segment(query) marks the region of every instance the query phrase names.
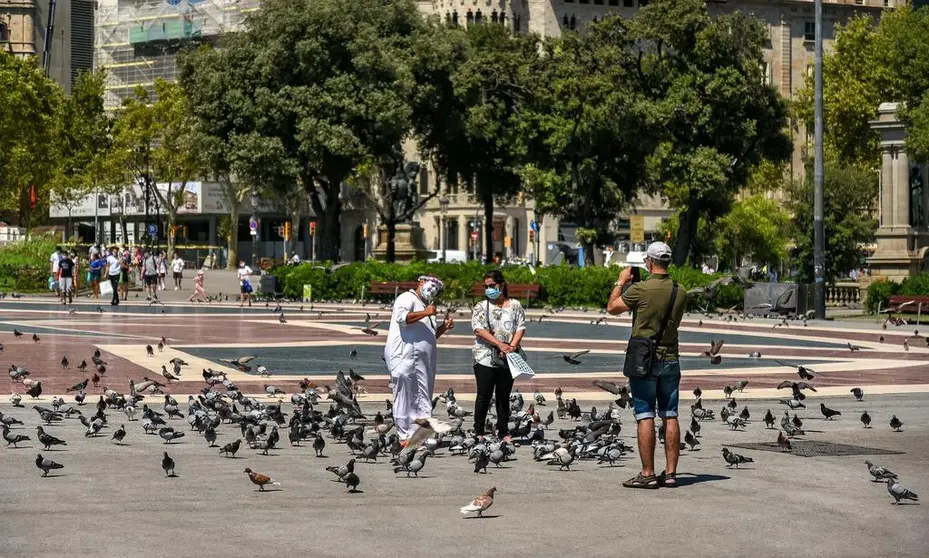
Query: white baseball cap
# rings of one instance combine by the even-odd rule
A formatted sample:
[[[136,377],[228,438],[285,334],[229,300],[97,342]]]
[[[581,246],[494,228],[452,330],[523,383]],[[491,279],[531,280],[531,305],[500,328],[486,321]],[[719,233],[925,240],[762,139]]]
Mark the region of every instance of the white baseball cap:
[[[670,262],[672,258],[672,252],[670,248],[666,243],[658,241],[659,242],[654,242],[649,245],[646,252],[646,257],[652,260],[662,262]]]

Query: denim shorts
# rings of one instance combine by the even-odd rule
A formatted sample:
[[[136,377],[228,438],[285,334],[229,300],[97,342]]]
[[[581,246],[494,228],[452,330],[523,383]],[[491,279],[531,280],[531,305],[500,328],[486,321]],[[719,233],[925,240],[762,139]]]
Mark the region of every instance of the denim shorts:
[[[645,378],[629,378],[636,421],[655,418],[657,409],[657,416],[663,418],[678,417],[679,389],[681,374],[679,361],[654,361],[652,367],[650,375]]]

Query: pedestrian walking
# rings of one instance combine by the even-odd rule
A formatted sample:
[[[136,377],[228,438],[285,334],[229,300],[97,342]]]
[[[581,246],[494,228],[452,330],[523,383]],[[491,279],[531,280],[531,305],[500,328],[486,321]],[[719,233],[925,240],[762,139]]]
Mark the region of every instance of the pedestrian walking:
[[[89,275],[92,291],[92,295],[94,299],[99,299],[100,293],[100,283],[103,270],[106,266],[106,262],[99,252],[92,255],[89,267]]]
[[[63,305],[72,304],[75,265],[75,262],[69,254],[63,253],[58,263],[58,279],[60,297]]]
[[[474,430],[477,435],[485,435],[485,425],[491,399],[495,397],[497,418],[496,431],[500,438],[507,438],[510,409],[509,397],[514,383],[506,355],[517,350],[525,334],[525,312],[518,300],[509,297],[507,285],[503,275],[499,270],[491,270],[484,275],[485,299],[473,307],[471,323],[476,339],[473,349],[473,368],[477,387],[474,414]]]
[[[453,320],[447,316],[439,326],[435,317],[436,312],[435,299],[443,287],[441,280],[434,276],[420,276],[417,288],[400,294],[394,302],[389,330],[384,351],[384,359],[387,365],[393,385],[394,402],[393,413],[398,434],[402,441],[408,440],[415,429],[413,421],[430,417],[432,412],[432,396],[434,388],[437,362],[437,339],[455,326]]]
[[[167,273],[167,261],[165,252],[159,252],[157,259],[157,267],[158,285],[158,289],[162,291],[166,289],[165,281]]]
[[[193,299],[196,298],[198,302],[202,302],[201,297],[205,297],[206,293],[204,286],[204,270],[202,269],[197,272],[194,281],[194,285],[195,289],[193,294],[189,297],[188,302],[193,302]]]
[[[645,263],[649,276],[646,281],[635,281],[631,265],[623,269],[610,295],[606,311],[615,315],[631,310],[633,314],[632,332],[627,348],[624,373],[629,379],[637,425],[638,446],[642,469],[636,476],[623,483],[624,487],[654,489],[660,486],[677,487],[676,473],[680,451],[680,430],[678,418],[679,386],[681,377],[678,329],[686,307],[686,291],[679,288],[677,282],[672,280],[668,271],[672,255],[670,247],[662,242],[654,242],[647,247]],[[656,475],[654,462],[656,441],[655,422],[656,413],[662,420],[665,431],[666,468],[660,475]]]
[[[171,262],[171,268],[175,285],[174,290],[180,290],[182,285],[183,271],[185,265],[184,262],[176,252],[172,261]]]
[[[251,300],[253,292],[253,289],[250,282],[250,276],[253,272],[251,268],[246,265],[244,261],[240,261],[237,275],[240,285],[240,307],[244,306],[245,302],[248,302],[249,308],[252,305]]]
[[[154,253],[150,251],[145,253],[142,265],[144,287],[148,293],[147,300],[157,300],[157,261]]]
[[[114,248],[109,254],[106,259],[107,267],[107,276],[112,288],[112,296],[111,305],[115,306],[119,305],[119,283],[122,272],[122,258],[118,257],[119,251]]]

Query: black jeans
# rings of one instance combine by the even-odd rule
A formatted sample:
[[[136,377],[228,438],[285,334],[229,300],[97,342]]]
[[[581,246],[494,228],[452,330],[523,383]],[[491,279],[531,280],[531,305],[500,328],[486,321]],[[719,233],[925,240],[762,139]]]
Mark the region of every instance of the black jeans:
[[[118,273],[115,275],[109,275],[109,279],[111,284],[113,293],[112,294],[113,297],[111,303],[113,305],[118,305],[120,301],[118,291],[118,286],[120,277]]]
[[[474,415],[475,421],[474,430],[479,435],[485,434],[485,425],[491,398],[495,393],[496,401],[497,423],[497,432],[500,437],[508,435],[508,424],[510,412],[510,405],[509,400],[514,380],[508,367],[490,367],[475,363],[473,367],[477,386]]]

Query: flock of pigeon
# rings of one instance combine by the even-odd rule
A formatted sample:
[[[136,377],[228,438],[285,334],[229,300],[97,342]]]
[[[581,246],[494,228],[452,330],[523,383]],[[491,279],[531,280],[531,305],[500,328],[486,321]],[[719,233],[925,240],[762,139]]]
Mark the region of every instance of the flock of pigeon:
[[[468,459],[477,475],[512,459],[518,451],[531,453],[533,461],[566,470],[586,459],[611,466],[635,450],[622,440],[623,411],[632,407],[628,386],[604,380],[594,380],[593,385],[616,396],[606,409],[583,410],[559,388],[554,391],[555,408],[546,413],[547,397],[536,391],[529,399],[517,390],[510,397],[511,418],[506,439],[477,435],[465,425],[472,413],[460,405],[452,388],[433,399],[433,411],[443,408],[448,420],[428,419],[418,420],[419,429],[406,444],[393,431],[392,408],[389,398],[382,409],[363,411],[357,397],[366,378],[350,369],[348,374],[338,371],[333,386],[320,386],[306,379],[300,382],[300,391],[290,395],[291,409],[287,413],[282,399],[267,404],[241,393],[222,371],[202,370],[204,385],[197,395],[188,397],[185,411],[174,397],[161,391],[168,384],[179,381],[188,363],[177,357],[162,366],[163,381],[145,376],[140,382],[130,380],[126,394],[100,385],[108,364],[98,350],[74,368],[90,375],[66,391],[75,393],[73,405],[55,396],[49,406],[32,404],[37,420],[35,441],[47,452],[69,443],[55,428],[77,419],[84,426],[83,438],[91,440],[109,435],[111,442],[120,445],[129,434],[125,423],[137,422],[144,435],[159,436],[166,447],[194,432],[221,456],[233,458],[244,449],[266,455],[286,444],[296,448],[308,443],[318,458],[333,444],[343,445],[352,455],[345,465],[325,467],[351,493],[356,493],[362,481],[354,467],[357,460],[376,462],[387,459],[395,475],[417,478],[437,451]],[[794,411],[806,407],[807,391],[815,392],[813,369],[782,361],[781,365],[796,367],[799,381],[784,380],[777,389],[790,389],[790,396],[779,400],[787,408],[779,423],[769,408],[762,418],[767,429],[777,429],[776,445],[786,452],[792,451],[792,440],[804,437],[803,422]],[[750,383],[745,379],[723,389],[727,402],[719,412],[720,423],[731,430],[744,430],[753,420],[748,406],[739,407],[736,398]],[[695,452],[700,442],[705,423],[716,421],[716,412],[705,407],[699,386],[681,446]],[[918,499],[917,495],[903,486],[894,473],[867,462],[874,479],[884,481],[895,502]],[[0,413],[4,442],[15,447],[32,441],[31,436],[19,432],[24,424],[12,416]],[[11,365],[9,378],[26,388],[25,395],[36,401],[42,393],[41,385],[23,366]],[[496,488],[492,487],[459,510],[480,516],[492,505]],[[282,484],[269,475],[245,467],[244,472],[259,491]],[[754,463],[754,458],[722,448],[722,456],[728,468]],[[34,462],[44,477],[66,466],[38,453]],[[167,450],[162,452],[161,465],[166,476],[174,477],[177,463]],[[252,371],[255,357],[242,357],[226,361],[241,371]],[[549,428],[558,419],[574,422],[574,427],[557,430],[557,437],[549,436]],[[224,429],[237,433],[232,441],[217,447],[217,431]],[[843,413],[819,403],[823,420],[832,420]],[[163,351],[168,341],[164,338],[155,346],[145,346],[149,358]],[[704,355],[717,360],[723,342],[718,340]],[[559,356],[569,363],[579,365],[583,351]],[[265,393],[275,399],[286,395],[281,389],[265,384]],[[14,392],[9,399],[14,406],[23,407],[23,396]],[[894,414],[889,423],[894,431],[901,431],[903,424]],[[96,402],[87,401],[88,389],[101,390]],[[866,429],[871,426],[871,415],[866,410],[860,417]],[[850,393],[861,403],[865,392],[855,387]],[[61,369],[71,369],[71,363],[62,356]],[[658,439],[664,444],[664,425],[658,431]],[[268,370],[258,365],[255,371],[264,376]],[[171,423],[188,425],[174,428]]]

